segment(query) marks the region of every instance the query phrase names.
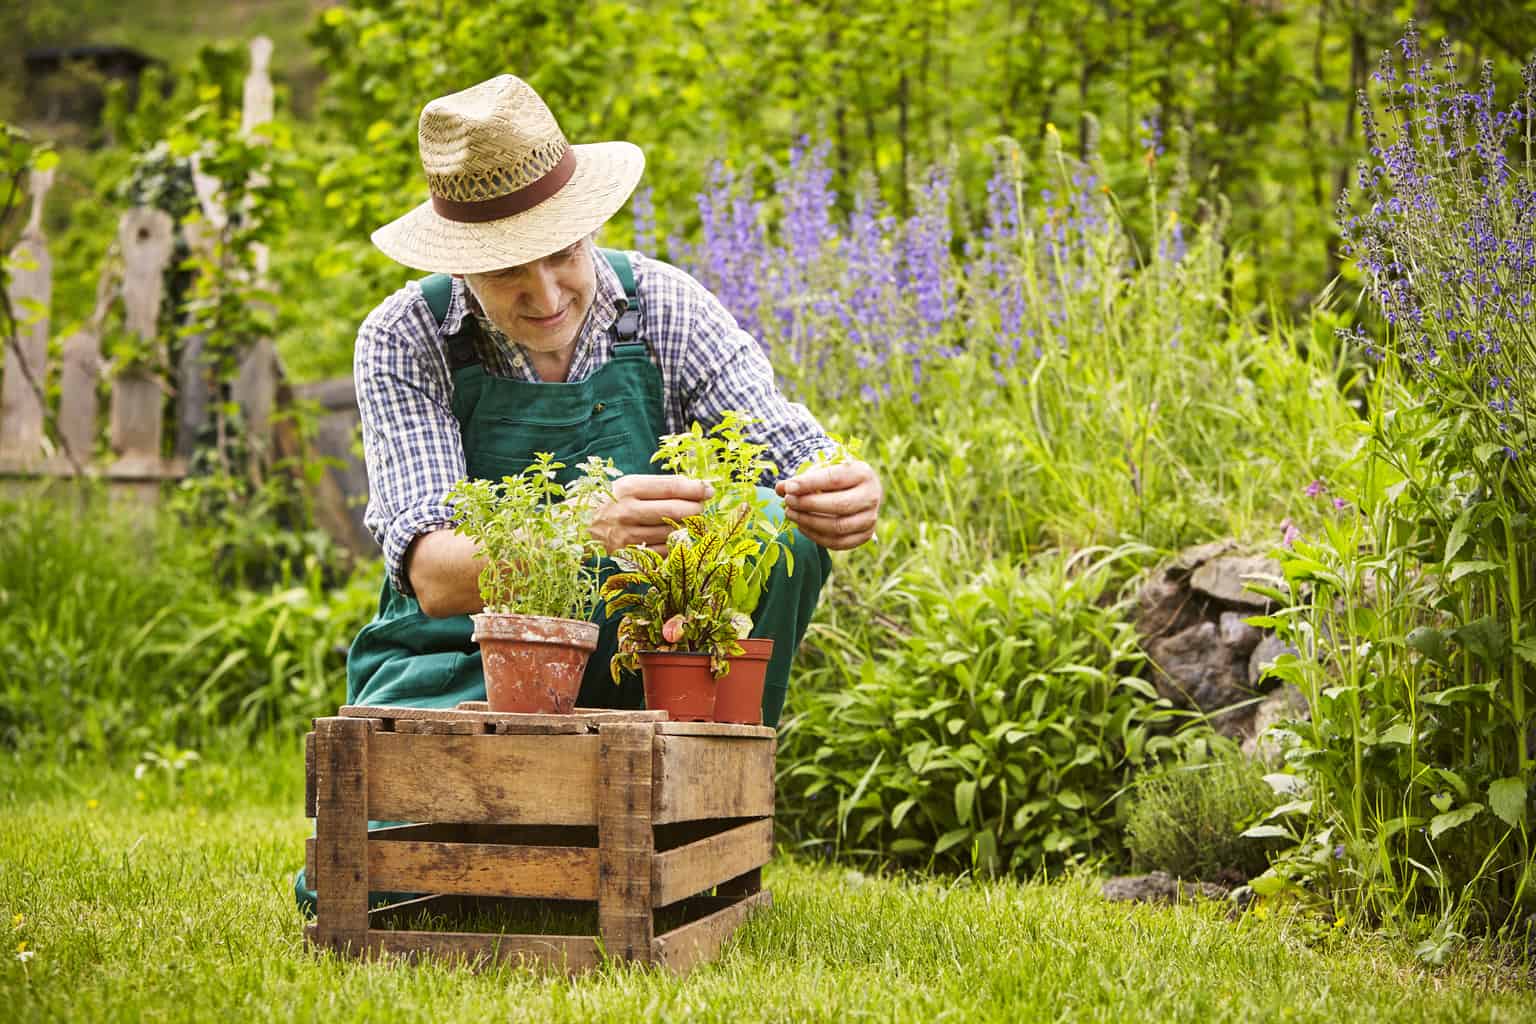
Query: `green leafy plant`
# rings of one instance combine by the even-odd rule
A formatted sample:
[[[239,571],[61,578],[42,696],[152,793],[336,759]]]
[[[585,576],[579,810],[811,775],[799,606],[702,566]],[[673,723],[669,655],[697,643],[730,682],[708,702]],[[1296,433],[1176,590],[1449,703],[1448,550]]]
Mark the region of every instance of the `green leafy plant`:
[[[618,650],[610,665],[616,684],[623,669],[638,670],[640,653],[651,651],[677,651],[709,654],[712,674],[717,678],[727,671],[729,657],[743,653],[738,640],[749,635],[751,618],[735,608],[731,596],[749,558],[757,551],[757,542],[749,532],[750,508],[741,508],[729,516],[691,516],[681,522],[671,535],[665,555],[640,545],[623,549],[614,556],[623,571],[610,577],[601,590],[609,615],[624,613],[618,632]]]
[[[1270,813],[1281,800],[1264,778],[1263,767],[1229,746],[1199,760],[1194,757],[1159,767],[1139,776],[1133,790],[1125,827],[1125,842],[1135,864],[1142,869],[1161,869],[1179,878],[1215,881],[1246,880],[1264,871],[1268,864],[1263,837],[1245,836],[1244,831]]]
[[[610,461],[593,456],[579,465],[580,475],[566,485],[558,480],[559,471],[567,467],[550,453],[541,452],[521,474],[496,480],[460,479],[446,498],[459,517],[456,532],[475,541],[487,561],[477,580],[486,612],[568,618],[584,617],[596,601],[600,582],[597,558],[603,551],[589,533],[590,516],[597,506],[611,495],[611,480],[621,474]]]
[[[740,546],[738,571],[733,574],[728,595],[731,608],[748,616],[754,612],[776,564],[783,557],[789,575],[794,571],[792,546],[787,542],[794,526],[773,510],[773,500],[758,483],[776,476],[779,467],[766,456],[767,446],[750,440],[746,430],[758,421],[752,415],[728,409],[708,432],[695,422],[689,430],[662,437],[652,461],[673,473],[705,482],[713,487],[713,496],[705,505],[703,516],[712,522],[712,529],[728,528],[736,520],[743,535],[755,543],[751,549]]]

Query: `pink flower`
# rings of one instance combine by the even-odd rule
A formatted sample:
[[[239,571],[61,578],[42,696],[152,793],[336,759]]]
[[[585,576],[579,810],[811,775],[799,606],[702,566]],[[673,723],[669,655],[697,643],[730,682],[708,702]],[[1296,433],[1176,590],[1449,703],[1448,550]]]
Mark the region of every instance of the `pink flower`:
[[[1316,497],[1326,490],[1326,485],[1322,479],[1315,479],[1304,488],[1304,494],[1308,497]]]
[[[1280,524],[1282,531],[1282,542],[1287,548],[1292,547],[1294,543],[1301,535],[1300,531],[1296,527],[1288,516]]]
[[[1333,507],[1337,510],[1341,510],[1347,507],[1348,503],[1345,499],[1337,497],[1333,499]]]
[[[661,632],[663,640],[668,643],[676,643],[682,639],[684,628],[684,620],[682,615],[674,615],[663,624]]]

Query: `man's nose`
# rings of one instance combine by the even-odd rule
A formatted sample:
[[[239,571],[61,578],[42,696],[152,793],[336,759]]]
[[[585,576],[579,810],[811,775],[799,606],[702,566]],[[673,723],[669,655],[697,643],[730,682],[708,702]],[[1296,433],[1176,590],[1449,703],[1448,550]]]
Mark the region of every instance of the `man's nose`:
[[[532,312],[539,316],[551,316],[559,311],[560,289],[553,269],[545,265],[543,261],[538,261],[531,268],[527,286]]]

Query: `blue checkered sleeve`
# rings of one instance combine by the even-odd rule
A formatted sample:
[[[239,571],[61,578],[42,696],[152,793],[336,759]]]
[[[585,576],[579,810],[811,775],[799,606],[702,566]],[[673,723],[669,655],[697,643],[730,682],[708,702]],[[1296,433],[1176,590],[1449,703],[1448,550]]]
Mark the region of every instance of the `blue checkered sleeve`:
[[[413,593],[403,565],[406,551],[417,536],[455,524],[453,510],[443,502],[447,491],[466,474],[460,429],[451,409],[451,383],[437,328],[415,282],[406,286],[375,310],[360,328],[355,350],[354,367],[369,488],[365,523],[381,545],[390,580],[403,594]]]

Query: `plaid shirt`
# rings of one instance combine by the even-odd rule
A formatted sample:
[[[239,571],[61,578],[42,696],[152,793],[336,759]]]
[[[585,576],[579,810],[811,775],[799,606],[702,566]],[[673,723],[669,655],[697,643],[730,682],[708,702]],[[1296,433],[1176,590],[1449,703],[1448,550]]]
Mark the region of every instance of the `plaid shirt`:
[[[375,308],[359,329],[354,365],[370,494],[364,521],[382,547],[390,581],[404,594],[414,593],[402,570],[406,550],[418,535],[455,525],[456,518],[444,495],[467,472],[460,428],[451,408],[452,382],[444,340],[459,331],[466,316],[474,315],[463,280],[454,281],[447,317],[439,328],[416,281],[410,282]],[[762,347],[700,283],[671,265],[630,252],[641,306],[641,335],[662,375],[666,430],[682,431],[695,421],[711,427],[726,409],[747,411],[760,418],[752,433],[786,473],[831,442],[806,407],[785,399]],[[597,286],[593,305],[578,334],[568,380],[584,380],[612,357],[613,326],[625,292],[608,262],[592,250]],[[516,345],[500,339],[482,348],[482,367],[493,376],[537,383],[534,368]]]

